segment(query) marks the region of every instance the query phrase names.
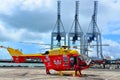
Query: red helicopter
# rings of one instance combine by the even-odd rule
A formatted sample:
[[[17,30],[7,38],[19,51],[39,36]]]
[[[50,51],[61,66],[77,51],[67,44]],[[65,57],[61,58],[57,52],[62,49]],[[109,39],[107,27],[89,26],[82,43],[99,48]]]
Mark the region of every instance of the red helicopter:
[[[81,70],[83,70],[88,68],[93,65],[91,65],[91,59],[87,56],[82,54],[78,54],[80,53],[76,50],[71,50],[66,48],[69,46],[62,46],[61,48],[57,49],[50,50],[45,52],[45,53],[29,54],[24,54],[20,51],[18,49],[14,49],[9,47],[0,46],[2,48],[6,48],[12,57],[15,63],[19,63],[34,62],[43,62],[45,64],[46,70],[46,74],[50,74],[50,70],[52,69],[58,71],[72,71],[70,70],[75,71],[75,75],[78,75],[77,71],[79,71],[79,75],[81,76]]]

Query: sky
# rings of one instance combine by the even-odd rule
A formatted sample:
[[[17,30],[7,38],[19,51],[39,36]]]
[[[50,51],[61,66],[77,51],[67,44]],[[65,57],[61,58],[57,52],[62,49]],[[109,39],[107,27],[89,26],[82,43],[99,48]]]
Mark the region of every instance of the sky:
[[[57,18],[57,0],[0,0],[0,45],[3,45],[9,47],[13,47],[13,48],[22,50],[25,53],[35,53],[45,51],[41,49],[44,48],[48,48],[48,46],[46,46],[35,44],[31,44],[19,43],[22,42],[32,42],[46,44],[50,44],[51,37],[51,33],[56,22]],[[101,31],[103,44],[108,44],[111,46],[103,47],[103,55],[106,56],[110,56],[113,58],[120,58],[120,14],[120,0],[98,0],[98,5],[97,20],[97,24],[100,30]],[[68,33],[74,19],[75,7],[75,1],[77,0],[61,0],[61,19],[65,28],[65,31]],[[90,23],[92,14],[93,14],[93,1],[95,0],[78,0],[80,1],[79,6],[79,22],[85,34],[86,32],[88,27]],[[0,59],[9,59],[11,58],[6,49],[0,49]]]

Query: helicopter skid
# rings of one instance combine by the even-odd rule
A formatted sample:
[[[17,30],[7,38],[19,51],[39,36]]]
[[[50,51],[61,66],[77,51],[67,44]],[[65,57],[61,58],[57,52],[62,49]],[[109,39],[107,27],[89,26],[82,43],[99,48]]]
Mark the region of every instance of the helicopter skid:
[[[58,71],[60,76],[69,75],[74,77],[77,76],[81,77],[82,75],[81,74],[81,70],[79,74],[79,71],[77,71],[77,75],[76,76],[75,70],[71,70],[69,71]]]

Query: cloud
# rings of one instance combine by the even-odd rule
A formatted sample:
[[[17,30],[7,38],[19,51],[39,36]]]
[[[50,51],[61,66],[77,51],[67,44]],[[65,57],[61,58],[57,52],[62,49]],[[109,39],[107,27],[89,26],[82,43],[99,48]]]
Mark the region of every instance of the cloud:
[[[104,39],[103,42],[103,44],[109,44],[109,46],[103,46],[103,55],[106,56],[111,56],[115,58],[119,58],[120,54],[119,55],[120,49],[120,43],[109,39]]]
[[[118,28],[120,25],[119,23],[120,19],[119,15],[120,11],[119,12],[120,5],[120,1],[116,0],[117,1],[111,0],[100,0],[99,3],[99,9],[98,13],[99,11],[98,16],[98,24],[100,28],[101,26],[101,30],[103,34],[111,34],[111,31],[115,31],[117,27]],[[116,22],[117,24],[118,25],[115,24]]]
[[[4,10],[0,15],[1,22],[2,21],[6,23],[6,24],[11,25],[11,26],[19,29],[21,27],[23,27],[27,29],[41,32],[51,31],[53,28],[55,24],[57,17],[57,3],[56,5],[57,0],[54,1],[50,0],[45,0],[47,1],[41,0],[18,0],[18,2],[14,0],[13,1],[9,3],[9,0],[6,0],[6,2],[0,2],[0,3],[4,4],[4,9],[1,10],[3,10],[8,9],[9,11],[8,12],[4,12]],[[64,25],[67,32],[68,32],[68,27],[70,28],[74,19],[75,9],[75,1],[71,1],[67,0],[66,1],[62,1],[61,8],[61,15],[62,21]],[[89,10],[86,9],[90,7],[89,6],[87,7],[80,7],[80,15],[83,15],[80,18],[80,23],[84,22],[86,22],[84,21],[89,19],[85,16],[89,16],[88,13],[89,15],[88,10],[90,13],[91,9],[87,9]],[[80,4],[80,6],[83,6],[86,2],[87,1],[82,1]],[[7,4],[11,6],[9,8],[7,5]],[[92,3],[90,0],[89,3]],[[88,4],[87,2],[86,6]],[[10,15],[7,14],[11,13],[10,14]],[[81,19],[82,18],[84,19]],[[85,19],[86,18],[88,19]]]
[[[55,24],[55,20],[54,15],[55,14],[49,13],[50,14],[37,12],[35,11],[36,12],[26,11],[16,11],[18,12],[14,13],[14,15],[8,15],[2,14],[0,15],[0,19],[8,25],[10,25],[10,26],[18,29],[23,28],[25,28],[31,31],[43,32],[50,31],[51,30],[53,26],[51,25]],[[46,17],[47,15],[47,19]],[[51,20],[52,19],[54,20]]]
[[[38,10],[46,11],[46,9],[48,10],[53,8],[53,1],[51,0],[23,0],[21,3],[21,9],[29,11],[27,10],[31,11]],[[43,9],[44,7],[45,9]]]
[[[28,10],[26,11],[30,10],[28,11],[36,10],[44,8],[50,9],[52,6],[53,8],[52,3],[54,1],[50,0],[10,0],[12,1],[8,0],[3,0],[5,1],[1,0],[0,1],[1,5],[0,6],[0,13],[7,14],[8,15],[12,15],[16,9],[21,8],[19,9]]]
[[[10,53],[9,55],[6,49],[0,49],[0,53],[3,53],[1,54],[0,55],[0,60],[3,59],[12,59],[12,56],[11,58]]]
[[[103,37],[103,41],[102,44],[105,45],[106,45],[106,44],[110,46],[102,46],[102,53],[104,57],[104,58],[108,56],[112,58],[113,59],[119,58],[120,56],[119,51],[120,53],[120,43],[110,39],[104,38]],[[89,52],[89,56],[93,56],[96,57],[97,56],[96,52],[95,48],[96,49],[95,47],[89,47],[89,50],[91,50],[92,52],[89,51]],[[100,55],[99,54],[99,56],[100,56]]]
[[[0,1],[0,5],[1,3],[0,8],[0,13],[3,14],[9,15],[13,14],[14,10],[15,8],[16,10],[16,6],[20,4],[19,3],[23,0],[10,0],[12,1],[8,0],[3,0],[5,1],[1,0]]]
[[[111,32],[113,34],[120,35],[120,29],[116,30]]]
[[[47,1],[41,0],[19,0],[15,1],[17,0],[13,0],[10,2],[9,0],[5,0],[5,1],[0,0],[0,3],[4,5],[2,6],[1,4],[0,9],[0,20],[6,24],[10,26],[18,29],[22,28],[26,28],[27,30],[41,32],[47,32],[51,30],[52,30],[53,27],[55,23],[56,19],[53,6],[51,0],[45,0]]]
[[[55,24],[56,18],[57,5],[56,4],[57,0],[16,0],[10,0],[12,1],[6,0],[0,0],[0,2],[2,5],[0,7],[0,17],[1,21],[5,22],[6,24],[11,25],[11,26],[20,29],[18,28],[23,27],[29,30],[37,31],[42,32],[46,31],[44,32],[50,31],[52,30]],[[120,21],[119,15],[120,11],[119,12],[120,5],[120,1],[116,0],[99,0],[98,5],[98,19],[97,21],[101,31],[104,33],[102,34],[107,34],[111,32],[111,28],[108,27],[112,26],[108,24],[114,21]],[[79,12],[79,21],[84,32],[85,31],[88,26],[90,22],[92,14],[93,14],[93,0],[82,0],[84,1],[80,1]],[[67,0],[60,0],[62,1],[61,8],[61,15],[62,21],[65,27],[65,29],[68,33],[68,27],[70,28],[74,19],[75,7],[75,0],[71,1]],[[120,26],[120,25],[118,25],[114,27]],[[9,14],[11,15],[8,15]]]
[[[41,39],[50,33],[47,34],[35,32],[29,31],[23,28],[18,29],[10,27],[6,27],[8,28],[4,27],[4,24],[1,23],[0,26],[0,33],[1,35],[0,40],[3,41],[32,41],[35,40],[33,41],[39,40],[43,40]]]

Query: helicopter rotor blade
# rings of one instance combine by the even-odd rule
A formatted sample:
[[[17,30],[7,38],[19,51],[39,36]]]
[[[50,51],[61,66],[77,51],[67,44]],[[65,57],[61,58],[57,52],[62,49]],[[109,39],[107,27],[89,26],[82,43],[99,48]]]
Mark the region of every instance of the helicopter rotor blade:
[[[51,44],[46,44],[34,42],[18,42],[21,43],[30,44],[34,44],[45,45],[49,45]]]
[[[47,46],[51,46],[51,44],[47,44],[35,42],[20,42],[18,43],[30,44],[35,44]],[[52,46],[57,46],[62,47],[57,44]]]
[[[6,47],[1,45],[0,48],[8,48]]]
[[[93,52],[92,50],[81,48],[77,46],[73,46],[72,48],[83,50],[84,50],[88,51]]]
[[[111,46],[108,44],[103,44],[99,45],[101,44],[95,45],[97,44],[93,44],[88,46]]]

